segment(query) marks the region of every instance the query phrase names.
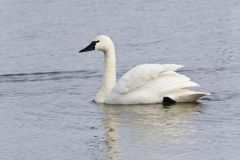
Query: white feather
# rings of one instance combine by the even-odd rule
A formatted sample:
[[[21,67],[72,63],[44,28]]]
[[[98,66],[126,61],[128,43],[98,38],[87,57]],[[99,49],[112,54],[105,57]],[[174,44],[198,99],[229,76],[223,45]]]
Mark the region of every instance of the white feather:
[[[163,72],[171,71],[175,71],[180,68],[184,66],[181,65],[171,64],[158,65],[160,64],[145,64],[134,67],[130,70],[125,74],[124,74],[114,87],[113,90],[119,93],[128,93],[133,91],[141,87],[150,81],[155,79],[159,77]]]
[[[136,67],[132,69],[123,76],[117,83],[114,87],[112,91],[108,96],[105,103],[112,104],[145,104],[158,103],[162,103],[163,97],[169,97],[178,102],[182,102],[186,101],[186,96],[190,97],[191,94],[195,94],[199,92],[195,92],[187,90],[187,88],[192,87],[198,86],[198,84],[192,81],[187,77],[181,74],[174,72],[174,71],[183,66],[179,65],[172,64],[162,65],[156,64],[152,65],[149,64],[145,65],[141,65]],[[189,98],[189,102],[196,101],[199,97],[195,96],[191,96],[191,98]],[[184,99],[181,99],[181,94],[183,95]],[[156,69],[154,71],[154,65]],[[207,94],[201,94],[202,96]],[[178,91],[181,90],[182,92]]]

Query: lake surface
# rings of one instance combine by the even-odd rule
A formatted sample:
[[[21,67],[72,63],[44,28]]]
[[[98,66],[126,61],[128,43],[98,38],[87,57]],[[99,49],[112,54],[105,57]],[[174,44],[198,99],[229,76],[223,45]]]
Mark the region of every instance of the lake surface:
[[[0,135],[0,160],[76,160],[91,159],[106,160],[111,159],[128,160],[184,160],[188,159],[201,160],[238,160],[240,151],[240,49],[240,1],[236,0],[167,0],[163,1],[149,0],[131,0],[127,1],[93,0],[88,1],[70,0],[0,0]],[[172,63],[181,64],[187,66],[179,71],[189,76],[200,85],[196,90],[209,92],[213,94],[202,99],[199,104],[180,104],[167,108],[160,105],[140,105],[124,106],[98,105],[92,102],[101,82],[103,66],[103,54],[95,51],[79,55],[78,51],[88,45],[97,34],[107,34],[115,41],[118,66],[117,71],[118,78],[135,65],[146,63]]]

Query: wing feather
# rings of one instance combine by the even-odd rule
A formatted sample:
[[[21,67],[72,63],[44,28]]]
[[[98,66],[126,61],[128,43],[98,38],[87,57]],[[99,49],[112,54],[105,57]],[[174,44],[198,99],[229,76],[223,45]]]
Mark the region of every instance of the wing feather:
[[[135,67],[130,70],[122,76],[113,89],[113,91],[118,93],[121,94],[126,94],[132,92],[137,89],[141,88],[150,81],[151,81],[160,77],[162,73],[171,71],[175,71],[185,66],[173,64],[162,64],[164,65],[156,64],[144,64]]]

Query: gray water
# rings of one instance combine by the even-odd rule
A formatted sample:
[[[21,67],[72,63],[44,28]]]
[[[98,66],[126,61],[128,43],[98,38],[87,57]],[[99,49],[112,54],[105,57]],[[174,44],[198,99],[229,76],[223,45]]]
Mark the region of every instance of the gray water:
[[[149,0],[131,0],[127,1],[93,0],[88,1],[74,0],[0,0],[0,7],[0,160],[85,160],[96,159],[103,160],[107,159],[136,160],[187,160],[191,159],[198,160],[235,160],[239,159],[240,147],[240,96],[239,92],[240,70],[240,0],[167,0],[163,1]],[[167,108],[160,105],[146,105],[118,106],[98,105],[91,102],[94,98],[101,81],[103,66],[103,54],[95,51],[79,55],[78,51],[87,45],[97,34],[106,34],[112,37],[116,45],[118,78],[133,66],[144,63],[172,63],[181,64],[187,66],[179,72],[189,76],[202,86],[195,89],[213,94],[202,99],[199,104],[180,104]]]

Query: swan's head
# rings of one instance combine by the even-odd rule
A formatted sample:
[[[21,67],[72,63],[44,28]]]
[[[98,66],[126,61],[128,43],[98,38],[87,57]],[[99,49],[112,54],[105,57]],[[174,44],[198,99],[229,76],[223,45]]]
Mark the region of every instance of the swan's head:
[[[108,52],[106,51],[110,50],[114,48],[114,45],[112,41],[108,36],[104,35],[98,35],[88,46],[78,52],[85,52],[94,50],[99,51]]]

